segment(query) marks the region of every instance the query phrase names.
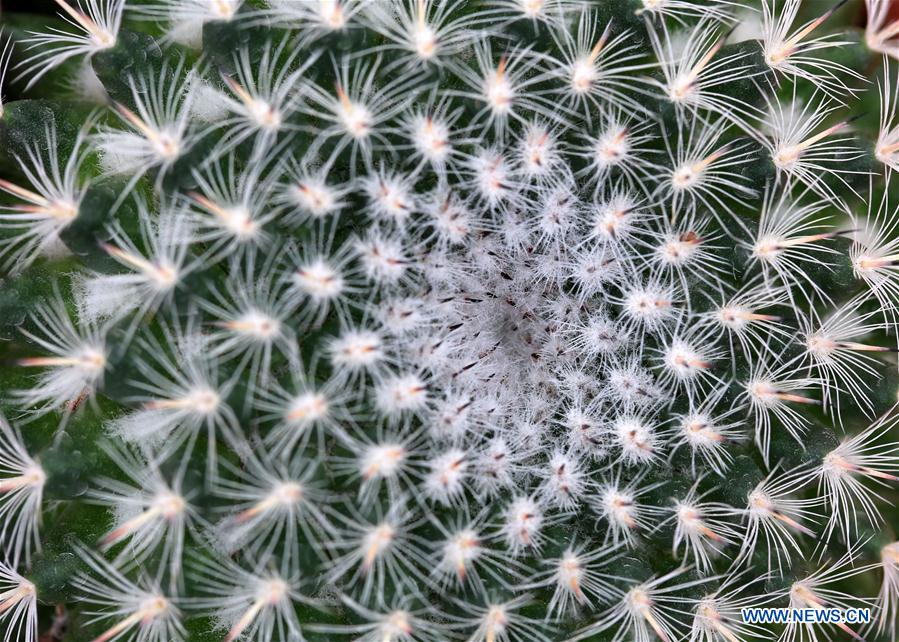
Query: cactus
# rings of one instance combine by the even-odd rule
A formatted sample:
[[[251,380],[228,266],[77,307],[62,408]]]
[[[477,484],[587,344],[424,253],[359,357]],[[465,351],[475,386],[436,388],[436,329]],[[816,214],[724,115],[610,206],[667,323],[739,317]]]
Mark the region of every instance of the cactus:
[[[898,15],[891,0],[603,0],[54,0],[42,15],[8,12],[0,18],[0,350],[6,365],[0,375],[0,638],[5,642],[327,641],[436,642],[896,640],[899,609],[898,415],[899,231],[892,174],[899,169]],[[746,607],[871,608],[869,623],[757,623],[743,618]]]

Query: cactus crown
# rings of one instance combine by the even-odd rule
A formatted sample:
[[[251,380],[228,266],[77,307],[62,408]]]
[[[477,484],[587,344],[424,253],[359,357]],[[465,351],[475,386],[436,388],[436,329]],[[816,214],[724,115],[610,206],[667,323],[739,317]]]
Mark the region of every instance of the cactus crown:
[[[899,164],[896,70],[898,18],[889,0],[824,3],[778,0],[55,0],[56,15],[4,14],[0,36],[0,322],[5,416],[0,423],[0,621],[5,641],[146,642],[371,640],[385,642],[700,641],[896,639],[899,586],[896,425],[899,234],[890,181]],[[742,607],[873,608],[870,625],[763,625],[742,620]]]

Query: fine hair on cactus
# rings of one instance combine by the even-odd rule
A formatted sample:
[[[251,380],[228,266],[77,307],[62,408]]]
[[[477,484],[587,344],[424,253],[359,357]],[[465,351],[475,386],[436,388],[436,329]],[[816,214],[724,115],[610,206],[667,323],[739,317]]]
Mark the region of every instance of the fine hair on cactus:
[[[0,14],[0,642],[899,642],[899,177],[899,0],[2,0]]]

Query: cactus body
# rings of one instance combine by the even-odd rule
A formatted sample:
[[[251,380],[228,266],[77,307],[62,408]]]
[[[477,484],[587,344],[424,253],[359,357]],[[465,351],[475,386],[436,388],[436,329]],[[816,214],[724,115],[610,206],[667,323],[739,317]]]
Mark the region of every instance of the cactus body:
[[[446,0],[57,0],[45,16],[11,12],[0,17],[0,322],[4,421],[0,422],[0,622],[6,641],[148,642],[366,640],[384,642],[895,640],[899,601],[897,370],[899,232],[892,175],[899,167],[899,123],[894,61],[899,18],[888,0],[821,4],[796,0]],[[745,620],[741,608],[872,609],[870,623],[758,623]]]

